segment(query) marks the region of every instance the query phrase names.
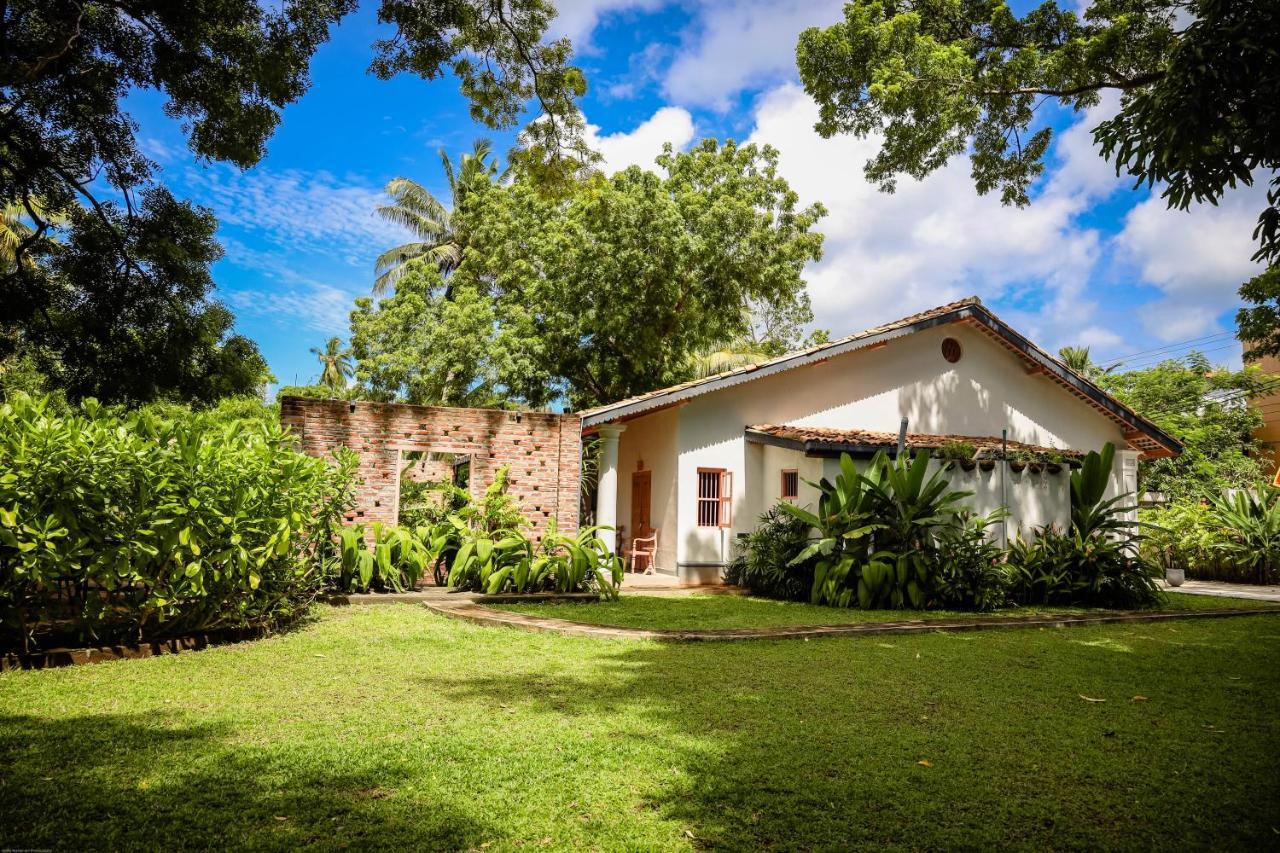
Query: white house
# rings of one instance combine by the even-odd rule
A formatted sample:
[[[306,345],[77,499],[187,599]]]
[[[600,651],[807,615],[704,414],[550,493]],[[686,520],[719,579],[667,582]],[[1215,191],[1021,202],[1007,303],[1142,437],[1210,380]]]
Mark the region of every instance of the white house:
[[[816,504],[816,491],[804,481],[816,481],[836,468],[841,451],[863,460],[880,448],[894,452],[905,418],[908,449],[940,446],[959,439],[993,450],[1006,440],[1009,448],[1083,453],[1113,442],[1117,450],[1112,492],[1136,491],[1137,459],[1180,454],[1182,445],[1006,325],[973,297],[773,360],[581,412],[584,434],[597,434],[603,443],[595,521],[619,528],[621,541],[658,530],[656,569],[688,582],[714,581],[732,557],[735,537],[756,527],[758,516],[780,499]],[[1007,536],[1051,522],[1065,527],[1069,520],[1068,473],[1018,472],[1002,462],[950,473],[954,487],[976,492],[971,504],[981,513],[1004,504],[1008,506]]]

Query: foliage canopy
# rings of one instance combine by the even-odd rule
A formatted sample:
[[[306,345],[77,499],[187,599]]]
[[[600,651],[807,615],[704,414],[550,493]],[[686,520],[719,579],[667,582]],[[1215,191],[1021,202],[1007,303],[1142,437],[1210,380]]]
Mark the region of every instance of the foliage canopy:
[[[135,0],[16,0],[0,9],[0,205],[6,213],[5,252],[10,259],[0,270],[0,358],[35,349],[55,374],[65,370],[69,395],[129,401],[164,395],[192,397],[213,393],[245,393],[265,370],[253,344],[229,334],[230,314],[210,300],[209,265],[219,257],[211,214],[174,198],[155,181],[155,165],[138,147],[135,123],[120,104],[129,90],[150,89],[163,93],[166,112],[183,123],[191,150],[201,161],[224,161],[246,169],[260,160],[285,108],[308,90],[310,59],[334,26],[355,9],[357,0],[293,0],[271,5],[248,0]],[[582,73],[568,64],[568,40],[541,41],[554,9],[546,0],[453,0],[441,3],[378,0],[378,20],[393,32],[375,43],[370,71],[383,80],[404,72],[432,80],[448,71],[458,78],[474,119],[495,129],[514,126],[526,104],[535,99],[546,115],[526,132],[528,146],[517,158],[543,178],[576,172],[590,157],[581,141],[582,119],[573,102],[586,90]],[[119,394],[113,393],[113,368],[132,366]],[[181,364],[178,377],[153,369],[162,364]]]
[[[798,38],[797,61],[805,89],[819,103],[819,133],[884,134],[879,152],[866,166],[867,178],[892,191],[897,174],[921,178],[967,151],[977,192],[999,191],[1005,203],[1027,204],[1030,185],[1041,173],[1052,130],[1035,119],[1038,108],[1048,99],[1077,110],[1096,105],[1106,89],[1121,92],[1119,112],[1093,130],[1102,154],[1139,183],[1159,184],[1170,207],[1186,209],[1192,202],[1216,202],[1228,188],[1252,183],[1256,172],[1271,178],[1270,190],[1255,233],[1259,260],[1280,261],[1280,178],[1272,176],[1280,157],[1280,3],[1230,0],[1096,0],[1080,15],[1049,0],[1018,17],[1004,0],[853,0],[844,6],[844,20],[824,28],[809,28]]]
[[[565,198],[549,198],[527,179],[470,196],[461,214],[470,221],[471,242],[461,267],[450,277],[451,286],[488,301],[495,319],[493,345],[508,354],[497,375],[505,394],[541,406],[563,393],[575,407],[613,401],[689,378],[692,354],[747,335],[754,307],[778,310],[797,305],[809,309],[801,275],[805,263],[820,257],[822,237],[811,229],[825,212],[819,204],[800,209],[796,194],[778,173],[776,150],[707,139],[687,153],[666,149],[657,161],[661,174],[632,167],[609,177],[594,175]]]
[[[1258,410],[1247,405],[1249,399],[1271,384],[1271,378],[1253,366],[1237,371],[1213,366],[1203,354],[1193,353],[1181,360],[1169,360],[1148,369],[1102,375],[1096,381],[1113,395],[1183,443],[1185,451],[1178,457],[1141,461],[1140,476],[1143,490],[1169,493],[1176,497],[1208,497],[1228,488],[1253,488],[1264,479],[1257,458],[1261,449],[1252,435],[1263,423]]]

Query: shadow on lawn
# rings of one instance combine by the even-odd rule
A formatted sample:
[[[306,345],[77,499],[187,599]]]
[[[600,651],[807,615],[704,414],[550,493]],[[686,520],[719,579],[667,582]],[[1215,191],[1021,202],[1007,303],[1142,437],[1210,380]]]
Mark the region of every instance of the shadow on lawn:
[[[114,850],[127,849],[290,849],[301,846],[363,849],[457,849],[477,845],[486,835],[484,827],[437,804],[423,810],[422,804],[394,798],[394,789],[405,773],[388,762],[352,773],[340,767],[310,766],[270,747],[230,743],[228,725],[181,726],[161,715],[99,715],[57,721],[26,716],[0,717],[0,849]]]
[[[841,641],[671,645],[623,644],[601,660],[598,675],[507,674],[420,679],[427,689],[447,697],[488,702],[522,713],[560,715],[582,720],[602,748],[615,743],[623,756],[657,738],[675,767],[644,781],[638,792],[662,816],[692,830],[700,845],[721,848],[836,848],[871,844],[921,848],[1020,846],[1044,847],[1190,846],[1272,841],[1271,814],[1280,801],[1267,753],[1278,744],[1269,727],[1231,741],[1205,734],[1201,712],[1229,714],[1259,701],[1274,708],[1275,678],[1255,667],[1255,685],[1203,677],[1223,661],[1221,651],[1180,646],[1177,656],[1116,655],[1113,649],[1071,642],[1092,637],[1084,628],[1077,634],[970,637],[940,634],[881,643]],[[1214,814],[1168,808],[1170,779],[1183,791],[1214,790]],[[1235,724],[1258,727],[1271,712],[1259,712]],[[1087,690],[1104,694],[1110,703],[1092,703],[1080,697]],[[1132,703],[1134,694],[1157,698]]]

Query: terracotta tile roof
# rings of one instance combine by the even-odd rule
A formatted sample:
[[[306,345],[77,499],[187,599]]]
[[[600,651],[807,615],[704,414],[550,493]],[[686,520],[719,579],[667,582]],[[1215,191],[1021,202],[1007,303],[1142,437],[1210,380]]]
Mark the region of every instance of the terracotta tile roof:
[[[977,329],[1027,363],[1027,374],[1041,374],[1118,424],[1126,442],[1146,459],[1177,455],[1182,451],[1181,443],[1123,404],[1089,380],[1072,371],[1061,362],[1000,320],[975,297],[969,297],[819,345],[702,379],[687,382],[579,412],[584,429],[639,416],[696,396],[765,376],[821,362],[831,357],[885,343],[889,340],[942,324],[961,323]]]
[[[896,447],[898,437],[896,433],[855,429],[840,429],[786,425],[773,425],[766,424],[747,427],[748,438],[753,433],[803,443],[813,442],[834,445],[843,444],[859,447],[888,448]],[[935,450],[951,442],[962,442],[974,445],[978,451],[1000,451],[1002,439],[996,436],[975,436],[908,433],[906,437],[906,446],[910,449],[924,449]],[[1035,453],[1056,453],[1066,458],[1075,458],[1084,455],[1078,451],[1036,445],[1010,440],[1007,445],[1010,451],[1027,451]]]
[[[974,296],[906,317],[841,338],[800,350],[793,351],[772,359],[737,368],[707,377],[652,391],[612,403],[580,411],[578,414],[585,418],[593,415],[705,385],[722,384],[724,380],[739,376],[746,377],[764,368],[790,361],[804,362],[805,357],[866,338],[908,327],[923,321],[929,320],[970,305],[980,304],[978,297]]]

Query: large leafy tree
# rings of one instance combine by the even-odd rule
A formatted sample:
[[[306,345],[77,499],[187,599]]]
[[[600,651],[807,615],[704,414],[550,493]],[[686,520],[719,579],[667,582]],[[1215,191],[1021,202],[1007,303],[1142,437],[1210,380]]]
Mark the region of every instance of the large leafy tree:
[[[209,268],[223,253],[214,236],[216,221],[210,213],[175,199],[164,188],[152,187],[140,197],[132,224],[114,203],[104,203],[101,214],[79,206],[71,211],[67,239],[46,262],[50,294],[41,306],[40,319],[22,331],[23,351],[40,365],[50,388],[64,391],[71,400],[91,396],[103,401],[135,404],[165,397],[206,404],[227,396],[252,394],[268,376],[267,366],[252,341],[232,333],[233,317],[228,308],[207,298],[213,285]],[[120,241],[133,262],[122,264],[116,251]]]
[[[921,177],[944,165],[950,157],[968,152],[978,193],[999,190],[1005,203],[1026,204],[1031,184],[1040,173],[1052,130],[1036,119],[1040,105],[1050,100],[1078,110],[1097,104],[1101,91],[1120,91],[1120,111],[1093,131],[1102,155],[1139,182],[1159,183],[1170,207],[1187,208],[1193,201],[1215,203],[1228,188],[1260,178],[1271,181],[1267,204],[1257,223],[1258,259],[1280,262],[1280,150],[1280,5],[1272,0],[1095,0],[1082,15],[1048,0],[1019,18],[1004,0],[852,0],[844,6],[844,20],[826,28],[805,30],[800,37],[796,56],[803,83],[820,107],[819,133],[883,134],[883,145],[865,169],[868,178],[890,191],[898,174]]]
[[[492,148],[488,140],[481,139],[474,142],[472,152],[463,154],[456,171],[444,148],[439,152],[450,193],[451,204],[447,207],[419,183],[411,179],[398,177],[389,182],[385,189],[393,203],[377,208],[380,217],[408,229],[417,239],[384,252],[376,259],[374,293],[380,294],[397,281],[411,262],[423,258],[436,265],[446,277],[460,264],[469,236],[461,221],[450,214],[462,206],[467,196],[492,184],[498,173],[491,156]]]
[[[1280,265],[1274,265],[1264,272],[1244,283],[1240,289],[1240,295],[1246,306],[1237,313],[1238,337],[1245,345],[1245,357],[1251,359],[1267,356],[1280,356]]]
[[[806,335],[801,334],[803,327],[814,319],[807,296],[785,304],[749,305],[743,309],[746,329],[727,341],[710,345],[690,354],[690,368],[695,378],[704,378],[771,359],[801,347],[807,347],[826,342],[830,336],[826,330],[816,330]]]
[[[1203,354],[1193,353],[1182,360],[1169,360],[1149,369],[1100,375],[1096,381],[1125,403],[1183,442],[1185,449],[1181,456],[1141,462],[1140,474],[1143,489],[1184,497],[1201,498],[1220,494],[1223,488],[1250,488],[1259,485],[1264,475],[1258,460],[1262,450],[1253,435],[1262,424],[1262,416],[1248,401],[1276,382],[1253,366],[1240,371],[1213,366]]]
[[[494,307],[489,297],[470,283],[446,283],[438,267],[420,258],[407,264],[392,296],[376,302],[368,297],[358,298],[351,319],[351,349],[357,361],[355,375],[370,397],[427,405],[489,406],[502,404],[508,396],[500,385],[499,374],[510,376],[517,370],[509,354],[498,345]]]
[[[471,225],[471,244],[453,279],[491,298],[497,330],[496,341],[518,369],[501,382],[509,394],[532,404],[546,403],[562,393],[577,406],[612,401],[690,378],[691,354],[745,337],[751,322],[743,307],[808,306],[801,274],[805,264],[820,257],[822,237],[811,229],[825,211],[818,205],[801,209],[796,195],[778,172],[776,150],[706,140],[687,153],[667,148],[657,161],[661,174],[633,167],[609,177],[595,175],[564,199],[551,198],[523,178],[472,198],[460,213]]]
[[[192,289],[191,264],[207,266],[217,255],[199,225],[174,233],[173,240],[137,239],[137,234],[158,235],[171,226],[163,217],[173,206],[158,201],[154,164],[138,150],[135,124],[120,105],[126,92],[149,88],[163,93],[166,112],[184,123],[191,149],[199,159],[251,167],[261,158],[284,108],[307,90],[309,60],[334,25],[355,8],[357,0],[291,0],[266,4],[251,0],[11,0],[0,5],[0,208],[20,207],[28,227],[12,250],[14,261],[0,272],[0,348],[10,351],[38,335],[55,357],[79,359],[71,333],[77,326],[117,328],[116,343],[129,338],[120,325],[141,312],[109,313],[138,294],[182,293],[186,301],[172,304],[174,316],[203,317],[199,336],[175,326],[168,353],[183,363],[208,362],[207,353],[177,351],[182,341],[209,340],[212,319],[229,315]],[[391,28],[389,37],[375,42],[371,71],[382,79],[406,72],[430,79],[451,71],[459,80],[475,119],[492,127],[513,127],[528,102],[535,100],[546,115],[524,134],[529,147],[516,158],[548,178],[575,168],[584,153],[581,118],[573,102],[586,88],[580,71],[568,65],[569,43],[540,41],[554,10],[546,0],[378,0],[378,20]],[[54,227],[36,200],[48,210],[68,212],[64,248],[43,245]],[[74,247],[90,243],[103,255],[97,270],[111,275],[81,278],[91,267]],[[164,312],[146,315],[133,336],[151,340]],[[86,378],[79,387],[106,384],[106,374],[89,381],[87,360],[76,373]],[[158,393],[182,393],[179,388],[151,383]],[[206,214],[190,209],[187,225]],[[90,317],[91,307],[108,313]]]

